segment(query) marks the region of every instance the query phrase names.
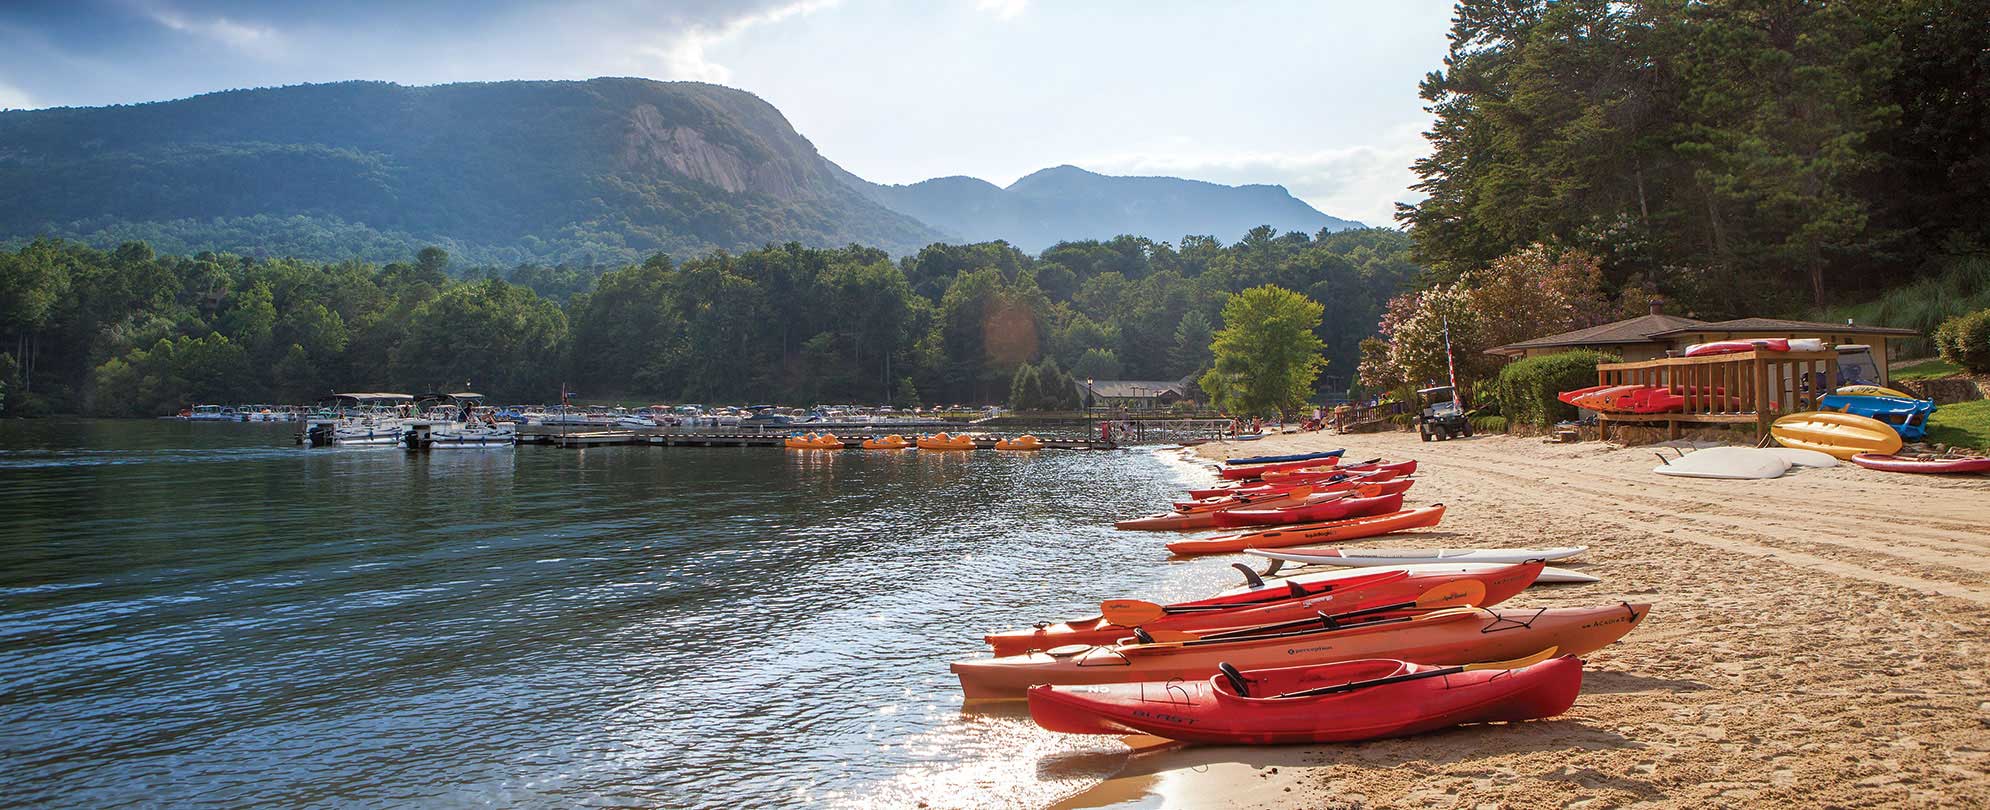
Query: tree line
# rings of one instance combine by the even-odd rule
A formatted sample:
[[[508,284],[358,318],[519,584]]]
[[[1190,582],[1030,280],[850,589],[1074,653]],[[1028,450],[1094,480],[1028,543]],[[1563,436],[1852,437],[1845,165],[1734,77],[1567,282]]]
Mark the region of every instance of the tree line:
[[[1300,292],[1326,313],[1312,332],[1324,347],[1329,390],[1342,391],[1386,301],[1421,271],[1408,259],[1409,237],[1391,230],[1280,234],[1262,227],[1233,245],[1191,236],[1176,245],[1133,237],[1059,244],[1032,257],[1001,242],[932,246],[898,260],[868,247],[812,248],[790,243],[741,253],[715,252],[680,261],[664,254],[621,267],[456,268],[439,247],[390,264],[247,258],[229,254],[160,255],[140,241],[107,250],[46,238],[0,254],[0,376],[7,414],[161,415],[195,402],[309,402],[335,390],[427,390],[471,388],[501,401],[552,402],[564,385],[595,400],[900,404],[998,403],[1020,391],[1041,407],[1068,406],[1073,379],[1177,380],[1206,372],[1224,304],[1237,291],[1269,283]]]
[[[1427,136],[1433,151],[1414,166],[1426,199],[1398,211],[1429,274],[1391,305],[1363,359],[1363,380],[1379,388],[1441,379],[1442,324],[1448,320],[1461,378],[1485,380],[1500,362],[1481,353],[1492,346],[1645,313],[1647,300],[1663,298],[1670,313],[1710,320],[1752,316],[1801,316],[1982,260],[1990,237],[1990,4],[1966,0],[1667,0],[1534,2],[1463,0],[1457,4],[1448,55],[1420,86],[1435,120]]]
[[[1402,208],[1400,218],[1415,234],[1417,254],[1444,281],[1533,244],[1583,250],[1600,258],[1607,292],[1637,287],[1689,302],[1704,316],[1728,317],[1803,309],[1859,297],[1939,269],[1945,256],[1983,251],[1990,235],[1990,93],[1990,5],[1970,0],[1737,0],[1712,4],[1674,0],[1535,2],[1466,0],[1458,4],[1445,65],[1429,74],[1420,89],[1436,119],[1428,135],[1434,151],[1414,166],[1429,199]]]

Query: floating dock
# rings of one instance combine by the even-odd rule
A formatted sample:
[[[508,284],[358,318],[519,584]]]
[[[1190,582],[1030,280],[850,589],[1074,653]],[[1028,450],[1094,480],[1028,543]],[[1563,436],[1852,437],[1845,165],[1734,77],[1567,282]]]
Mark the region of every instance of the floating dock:
[[[787,434],[695,432],[662,430],[621,430],[563,431],[556,427],[536,426],[519,426],[518,444],[536,444],[570,448],[643,445],[668,447],[677,446],[716,447],[784,447]],[[1041,439],[1044,449],[1089,450],[1116,449],[1116,443],[1092,439]],[[864,440],[877,437],[869,435],[841,436],[845,449],[860,449]],[[997,439],[976,437],[975,442],[977,450],[993,450]]]

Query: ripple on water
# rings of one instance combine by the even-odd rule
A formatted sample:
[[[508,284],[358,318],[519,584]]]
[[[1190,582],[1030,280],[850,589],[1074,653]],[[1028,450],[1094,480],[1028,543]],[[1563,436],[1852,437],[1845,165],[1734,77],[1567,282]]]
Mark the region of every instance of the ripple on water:
[[[978,637],[989,630],[1086,613],[1106,593],[1184,596],[1227,576],[1210,567],[1161,564],[1160,538],[1112,532],[1111,519],[1151,509],[1199,472],[1154,453],[939,454],[625,448],[439,453],[305,451],[279,444],[289,433],[257,426],[82,422],[0,427],[0,467],[12,466],[0,499],[0,552],[16,563],[0,575],[0,744],[15,797],[42,805],[120,804],[139,794],[161,804],[452,803],[738,806],[806,802],[858,807],[1042,805],[1121,767],[1118,742],[1041,732],[1016,708],[964,713],[947,661],[987,654]]]

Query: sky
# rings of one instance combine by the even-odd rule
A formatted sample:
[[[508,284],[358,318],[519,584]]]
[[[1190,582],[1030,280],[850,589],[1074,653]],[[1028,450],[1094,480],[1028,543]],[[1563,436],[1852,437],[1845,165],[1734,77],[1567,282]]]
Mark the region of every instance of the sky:
[[[1411,162],[1428,152],[1421,134],[1431,121],[1416,90],[1424,73],[1441,67],[1451,8],[1448,0],[1048,2],[1044,0],[683,0],[679,2],[503,0],[67,0],[0,0],[0,109],[164,101],[217,90],[360,79],[422,85],[448,82],[624,76],[713,82],[749,91],[775,105],[827,158],[876,183],[909,183],[936,176],[969,175],[1003,185],[1040,168],[1068,164],[1107,174],[1171,175],[1228,184],[1277,183],[1327,214],[1390,226],[1395,201],[1413,201]]]

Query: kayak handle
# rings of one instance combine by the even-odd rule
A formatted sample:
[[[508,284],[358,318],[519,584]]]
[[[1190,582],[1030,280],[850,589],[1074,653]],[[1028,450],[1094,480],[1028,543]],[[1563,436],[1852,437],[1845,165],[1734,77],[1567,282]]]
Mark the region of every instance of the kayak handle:
[[[1221,662],[1218,666],[1219,671],[1232,687],[1239,697],[1249,697],[1247,681],[1239,670],[1228,662]]]

